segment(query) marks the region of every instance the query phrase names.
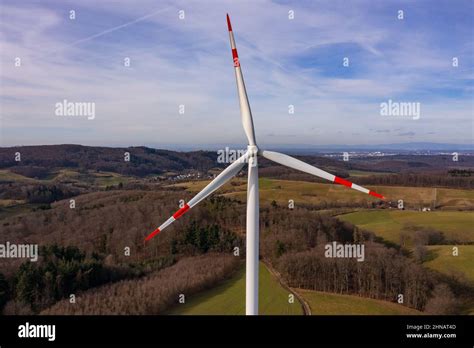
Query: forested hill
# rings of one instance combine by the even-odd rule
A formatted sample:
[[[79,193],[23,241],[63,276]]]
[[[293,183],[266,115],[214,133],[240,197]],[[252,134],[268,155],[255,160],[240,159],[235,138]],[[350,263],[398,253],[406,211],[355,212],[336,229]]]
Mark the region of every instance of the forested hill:
[[[94,170],[114,172],[124,175],[144,176],[150,174],[159,174],[169,170],[178,172],[188,169],[193,169],[201,171],[206,171],[214,167],[219,167],[217,160],[217,153],[207,151],[179,152],[141,147],[115,148],[107,147],[94,147],[78,145],[41,145],[39,146],[29,146],[0,148],[0,168],[21,167],[25,170],[29,167],[31,171],[36,171],[35,176],[41,177],[41,167],[45,171],[44,175],[48,175],[46,171],[55,168],[74,168],[78,170]],[[20,162],[15,161],[15,152],[20,152],[21,158]],[[126,161],[126,153],[130,153],[130,161]]]
[[[218,153],[214,151],[204,151],[182,152],[141,147],[116,148],[106,147],[96,147],[77,145],[39,145],[35,146],[7,147],[0,148],[0,169],[9,169],[24,176],[41,178],[49,175],[50,171],[59,168],[72,168],[77,171],[84,170],[95,170],[142,177],[151,174],[159,174],[170,171],[181,173],[186,170],[194,170],[205,172],[213,168],[224,168],[226,163],[218,163]],[[309,163],[344,168],[344,164],[339,161],[322,157],[306,156]],[[17,151],[21,156],[21,161],[14,161]],[[262,158],[261,164],[266,167],[270,164]],[[130,161],[125,160],[126,153],[130,153]]]
[[[167,172],[182,173],[193,170],[205,173],[214,168],[224,168],[227,163],[220,163],[217,151],[202,151],[182,152],[142,147],[113,148],[109,147],[97,147],[77,145],[39,145],[37,146],[6,147],[0,148],[0,169],[8,169],[13,172],[24,176],[41,179],[50,177],[52,172],[60,168],[70,168],[76,171],[98,171],[118,173],[122,175],[142,177],[152,174],[159,175]],[[330,155],[325,154],[294,156],[306,162],[345,177],[349,176],[349,170],[360,170],[368,172],[407,174],[412,173],[433,175],[471,177],[474,169],[474,156],[460,155],[458,161],[453,161],[451,154],[424,155],[414,154],[392,154],[384,156],[370,156],[365,154],[351,155],[350,161],[344,161],[334,153]],[[277,165],[261,157],[258,162],[264,176],[292,179],[311,179],[310,175],[303,177],[293,177],[295,171]],[[21,161],[14,160],[18,152],[21,157]],[[128,152],[130,161],[125,161]]]

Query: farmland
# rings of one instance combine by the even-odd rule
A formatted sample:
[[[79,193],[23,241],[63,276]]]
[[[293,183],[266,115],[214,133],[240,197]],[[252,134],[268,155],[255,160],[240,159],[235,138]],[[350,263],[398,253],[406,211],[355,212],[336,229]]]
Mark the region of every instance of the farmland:
[[[168,314],[203,315],[203,314],[210,315],[214,314],[219,315],[241,315],[245,314],[245,270],[243,267],[235,276],[210,290],[203,292],[192,297],[184,304],[175,306]],[[296,315],[303,314],[301,305],[296,298],[292,304],[288,302],[289,293],[279,284],[278,280],[274,278],[264,265],[260,262],[259,297],[259,310],[260,314],[269,315]]]
[[[457,246],[458,250],[458,256],[453,256],[453,246],[449,245],[436,245],[434,246],[428,246],[430,253],[429,261],[424,262],[426,266],[447,275],[464,277],[469,281],[474,283],[474,245],[461,245]]]
[[[455,240],[467,242],[473,242],[474,240],[474,212],[466,211],[433,211],[427,212],[395,210],[384,210],[372,211],[365,210],[342,215],[337,218],[351,223],[359,227],[373,232],[378,236],[397,244],[400,243],[400,237],[403,230],[407,233],[410,240],[408,245],[412,245],[413,239],[410,235],[418,228],[431,229],[442,232],[447,240]]]
[[[294,200],[296,205],[301,204],[320,204],[326,202],[330,202],[338,204],[349,204],[354,205],[366,202],[376,202],[376,199],[338,185],[299,181],[259,178],[260,198],[262,203],[269,203],[274,200],[282,204],[288,204],[289,199]],[[474,191],[457,189],[416,187],[380,186],[367,185],[368,188],[384,195],[387,199],[395,202],[402,198],[406,207],[414,207],[429,206],[435,201],[438,206],[448,208],[452,207],[461,208],[474,206]],[[219,190],[219,194],[245,201],[246,193],[246,179],[236,178]],[[192,192],[199,192],[209,181],[193,181],[172,185],[179,187],[183,187]]]
[[[422,314],[419,311],[391,302],[372,299],[350,295],[345,295],[298,289],[298,291],[308,303],[311,307],[312,315],[411,315]]]

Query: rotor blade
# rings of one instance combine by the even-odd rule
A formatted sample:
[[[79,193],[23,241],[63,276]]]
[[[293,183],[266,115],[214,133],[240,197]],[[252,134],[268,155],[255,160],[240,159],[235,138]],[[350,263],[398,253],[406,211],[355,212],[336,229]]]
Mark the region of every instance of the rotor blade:
[[[356,190],[370,195],[381,199],[385,199],[385,197],[375,192],[341,178],[294,158],[287,155],[275,152],[269,151],[259,151],[259,154],[270,160],[288,167],[313,175],[317,176],[335,183],[343,185]]]
[[[257,157],[256,155],[249,158],[248,173],[247,204],[246,229],[246,315],[258,315],[258,288],[259,258],[259,196],[258,173],[258,168]]]
[[[229,15],[227,13],[227,22],[234,65],[239,99],[241,115],[244,130],[248,139],[249,145],[256,145],[253,121],[250,107],[246,90],[239,60]]]
[[[147,236],[145,240],[148,241],[159,233],[165,228],[180,217],[191,208],[196,205],[216,190],[222,186],[237,174],[244,166],[246,164],[249,153],[247,151],[245,154],[235,161],[230,165],[223,171],[202,190],[187,203],[160,226]]]

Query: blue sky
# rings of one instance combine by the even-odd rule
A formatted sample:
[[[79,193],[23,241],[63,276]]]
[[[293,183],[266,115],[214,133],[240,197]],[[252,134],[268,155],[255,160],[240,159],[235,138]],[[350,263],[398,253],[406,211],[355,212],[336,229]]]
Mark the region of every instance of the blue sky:
[[[72,143],[88,145],[122,146],[143,145],[162,147],[208,144],[246,144],[241,122],[225,17],[230,13],[253,114],[258,144],[275,146],[288,145],[374,144],[416,142],[472,143],[474,108],[473,102],[474,58],[473,38],[474,2],[470,1],[238,1],[46,1],[21,1],[1,0],[0,57],[1,146]],[[92,120],[82,117],[61,117],[55,115],[55,103],[65,100],[76,102],[95,102],[97,116]],[[420,119],[380,115],[380,104],[389,100],[403,102],[418,102],[422,106]],[[76,20],[69,20],[69,10],[76,10]],[[21,57],[21,67],[14,67],[15,57]],[[349,57],[350,67],[343,67],[343,57]],[[125,56],[131,59],[130,68],[123,65]],[[453,56],[459,59],[459,67],[452,67]],[[397,19],[399,9],[404,11],[404,20]],[[295,114],[288,114],[289,104],[294,105]],[[179,114],[178,107],[185,104],[185,114]],[[185,19],[179,19],[179,10],[185,10]],[[294,19],[288,19],[289,11],[294,11]]]

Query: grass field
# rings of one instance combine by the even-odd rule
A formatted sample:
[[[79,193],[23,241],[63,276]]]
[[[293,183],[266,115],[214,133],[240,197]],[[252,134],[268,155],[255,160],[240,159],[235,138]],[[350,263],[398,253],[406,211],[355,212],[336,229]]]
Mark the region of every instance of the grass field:
[[[107,186],[115,186],[121,183],[124,184],[126,183],[131,179],[129,178],[116,173],[102,172],[100,173],[95,173],[94,178],[94,183],[95,185],[104,187]]]
[[[324,201],[350,204],[355,203],[360,203],[370,200],[377,201],[377,199],[339,185],[287,180],[280,180],[265,178],[259,178],[260,192],[260,202],[269,203],[273,200],[286,205],[289,199],[294,199],[296,206],[300,203],[313,204],[319,204]],[[374,190],[384,195],[389,200],[396,201],[403,199],[407,207],[411,205],[417,207],[421,204],[425,206],[430,206],[431,202],[436,199],[437,204],[447,208],[465,208],[474,206],[474,190],[468,190],[437,188],[413,187],[381,186],[366,185],[369,189]],[[220,189],[217,193],[229,197],[234,197],[246,201],[246,179],[238,178]],[[191,192],[198,192],[207,185],[209,181],[192,181],[173,185],[187,188]]]
[[[243,268],[237,272],[235,276],[212,289],[188,298],[186,304],[178,305],[170,310],[167,314],[193,315],[210,315],[214,314],[231,315],[245,315],[245,269]],[[293,304],[288,303],[288,298],[289,292],[285,290],[266,268],[263,263],[260,263],[259,298],[259,313],[266,315],[303,315],[302,307],[296,298]]]
[[[457,246],[459,252],[458,256],[453,256],[453,245],[437,245],[435,246],[427,246],[431,254],[430,260],[424,263],[425,266],[447,275],[457,276],[460,272],[465,276],[467,280],[474,282],[474,245],[461,245]]]
[[[400,242],[400,234],[404,229],[409,234],[414,232],[407,227],[412,226],[426,228],[430,228],[444,233],[445,237],[449,239],[463,240],[469,242],[474,241],[474,230],[472,227],[474,224],[474,212],[466,211],[435,211],[427,212],[395,210],[377,210],[369,211],[365,210],[338,216],[339,219],[349,222],[361,228],[366,229],[387,240],[399,244]],[[407,245],[412,245],[410,240]]]
[[[302,295],[311,307],[312,315],[411,315],[422,314],[419,311],[391,302],[365,298],[356,296],[335,294],[308,290],[298,289],[297,291]]]

